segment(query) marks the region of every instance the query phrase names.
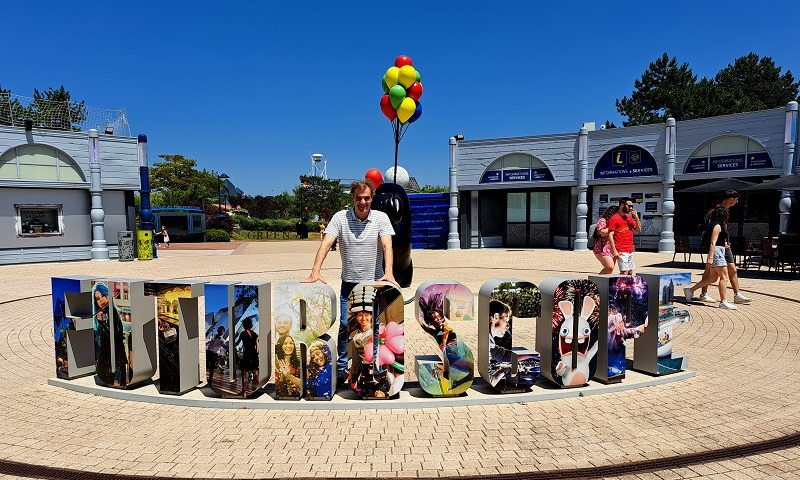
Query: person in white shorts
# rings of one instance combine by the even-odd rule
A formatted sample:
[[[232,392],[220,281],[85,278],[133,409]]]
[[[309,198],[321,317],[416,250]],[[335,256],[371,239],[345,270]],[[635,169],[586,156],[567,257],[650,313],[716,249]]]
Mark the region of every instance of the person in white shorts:
[[[727,225],[729,217],[729,210],[723,206],[718,206],[713,209],[709,218],[708,232],[704,237],[709,239],[708,250],[708,258],[707,265],[712,268],[718,277],[718,289],[720,297],[719,307],[728,310],[737,310],[736,304],[726,300],[727,286],[729,282],[726,255],[726,246],[728,242]],[[695,290],[700,289],[712,283],[713,279],[710,277],[702,280],[691,287],[684,288],[684,292],[687,302],[691,302]]]

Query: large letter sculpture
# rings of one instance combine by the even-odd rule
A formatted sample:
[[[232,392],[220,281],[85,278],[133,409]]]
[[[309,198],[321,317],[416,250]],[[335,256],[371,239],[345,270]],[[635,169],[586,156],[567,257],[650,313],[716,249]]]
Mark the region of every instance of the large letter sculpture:
[[[268,320],[270,307],[270,284],[262,282],[241,283],[231,282],[219,282],[205,285],[205,302],[206,378],[212,390],[224,397],[235,398],[248,398],[265,385],[269,379],[271,370],[271,324]]]
[[[662,375],[681,371],[686,368],[688,360],[685,356],[673,354],[672,348],[673,330],[674,326],[688,322],[691,317],[687,310],[679,309],[672,305],[672,301],[675,290],[682,292],[681,288],[691,285],[691,273],[683,272],[679,273],[654,273],[640,274],[650,287],[648,294],[648,318],[652,320],[658,318],[658,328],[646,328],[643,335],[635,342],[633,368],[654,375]]]
[[[349,365],[348,381],[351,389],[364,399],[377,399],[398,398],[404,382],[404,334],[403,299],[400,291],[388,282],[376,282],[358,283],[348,297]]]
[[[483,379],[498,391],[507,393],[527,390],[536,383],[540,373],[540,357],[537,351],[524,347],[513,347],[512,324],[513,317],[524,318],[537,318],[541,312],[541,297],[538,287],[532,283],[515,280],[492,279],[483,284],[479,292],[478,331],[479,371]]]
[[[423,330],[430,334],[442,354],[415,356],[416,374],[421,388],[432,396],[450,396],[462,394],[472,385],[474,374],[474,360],[473,353],[462,339],[458,338],[452,324],[458,321],[471,321],[474,314],[474,298],[472,292],[461,283],[449,281],[433,281],[424,283],[417,288],[415,315]]]
[[[91,277],[85,276],[73,276],[71,277],[51,277],[51,284],[53,315],[53,327],[55,347],[56,374],[58,378],[71,379],[94,373],[95,369],[94,341],[92,307]]]
[[[96,280],[92,282],[92,288],[96,368],[97,377],[105,385],[117,388],[129,388],[139,383],[151,379],[155,372],[155,352],[156,348],[154,311],[152,299],[145,298],[145,280]]]
[[[275,349],[276,362],[275,369],[275,389],[277,398],[298,400],[303,396],[312,400],[332,400],[336,387],[335,363],[336,359],[336,327],[334,327],[338,303],[336,294],[330,286],[321,284],[306,284],[294,282],[284,282],[275,285],[274,302],[274,316],[277,334]]]
[[[536,345],[542,356],[542,373],[548,380],[562,387],[575,387],[584,385],[593,377],[596,370],[598,343],[599,294],[597,285],[588,280],[559,277],[551,277],[542,282],[542,319],[537,323]]]
[[[590,276],[589,280],[593,281],[598,286],[600,294],[599,345],[597,356],[597,368],[594,378],[602,383],[619,383],[625,378],[626,364],[626,353],[625,340],[631,338],[638,339],[646,329],[648,318],[648,284],[641,276],[614,276]]]
[[[159,374],[160,379],[158,388],[160,393],[179,395],[197,387],[200,382],[199,369],[199,324],[198,297],[203,294],[203,283],[192,281],[166,280],[145,283],[146,294],[155,297],[157,317]]]
[[[404,288],[411,285],[413,274],[413,265],[411,255],[412,246],[411,241],[411,209],[407,193],[402,186],[387,181],[378,187],[371,207],[387,214],[396,233],[392,238],[393,264],[393,273],[399,285]]]

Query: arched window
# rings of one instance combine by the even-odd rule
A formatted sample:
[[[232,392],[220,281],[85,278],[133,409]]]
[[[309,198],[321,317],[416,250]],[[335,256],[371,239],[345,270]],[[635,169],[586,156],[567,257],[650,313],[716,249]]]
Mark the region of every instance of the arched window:
[[[60,182],[85,182],[86,178],[78,165],[69,155],[51,146],[39,144],[29,144],[15,147],[8,150],[0,156],[0,179]]]
[[[706,142],[699,146],[689,158],[684,169],[684,173],[721,172],[732,170],[743,170],[767,168],[773,168],[772,160],[768,153],[760,143],[753,139],[742,135],[727,135],[718,137]]]
[[[546,164],[541,160],[529,154],[523,153],[511,153],[498,158],[487,167],[481,178],[480,183],[494,183],[544,181],[554,181],[553,176]]]

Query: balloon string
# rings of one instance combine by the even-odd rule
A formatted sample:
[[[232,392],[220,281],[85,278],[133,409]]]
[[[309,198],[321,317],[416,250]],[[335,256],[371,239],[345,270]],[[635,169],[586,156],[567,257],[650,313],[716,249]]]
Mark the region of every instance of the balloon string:
[[[393,183],[397,184],[396,180],[398,167],[398,154],[400,139],[400,130],[401,128],[399,119],[396,119],[395,122],[394,134],[395,140],[395,159],[394,157]]]

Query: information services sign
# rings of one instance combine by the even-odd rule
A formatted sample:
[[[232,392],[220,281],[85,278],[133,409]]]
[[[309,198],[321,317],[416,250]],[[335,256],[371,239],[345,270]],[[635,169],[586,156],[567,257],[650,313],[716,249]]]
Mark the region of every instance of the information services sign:
[[[600,179],[634,177],[658,175],[658,168],[654,158],[648,151],[640,147],[632,145],[623,145],[606,152],[598,161],[594,170],[594,179]]]

